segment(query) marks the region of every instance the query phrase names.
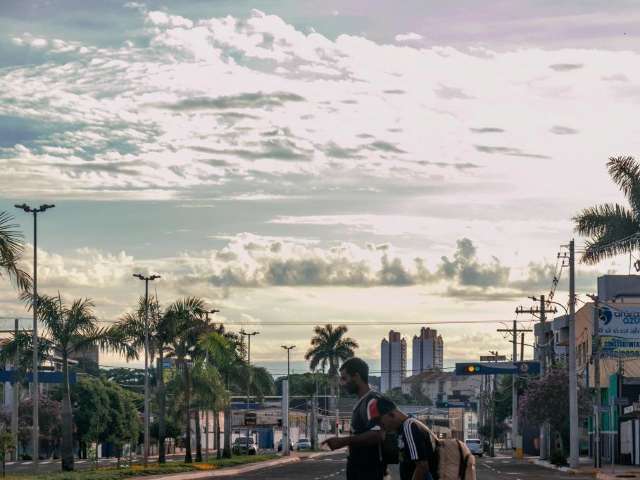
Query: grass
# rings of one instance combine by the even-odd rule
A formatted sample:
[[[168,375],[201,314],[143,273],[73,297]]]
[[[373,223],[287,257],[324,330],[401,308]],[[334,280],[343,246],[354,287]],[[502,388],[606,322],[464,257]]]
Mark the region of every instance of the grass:
[[[146,467],[138,464],[128,467],[119,468],[115,467],[103,467],[95,469],[85,469],[72,472],[47,473],[36,476],[25,474],[13,474],[5,476],[7,480],[23,480],[27,478],[35,480],[118,480],[132,477],[158,475],[166,475],[185,472],[211,470],[271,460],[279,456],[272,454],[267,455],[235,456],[229,459],[212,460],[208,463],[182,463],[150,464]]]

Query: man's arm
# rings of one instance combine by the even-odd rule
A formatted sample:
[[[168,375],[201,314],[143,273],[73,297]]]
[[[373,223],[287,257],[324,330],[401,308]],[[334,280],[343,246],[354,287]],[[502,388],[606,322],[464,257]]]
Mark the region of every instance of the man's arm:
[[[370,430],[366,432],[346,437],[336,437],[330,438],[321,443],[327,445],[332,451],[346,446],[373,446],[382,442],[384,438],[384,432],[381,430]]]
[[[428,461],[424,460],[417,461],[412,480],[424,480],[428,478],[427,475],[429,472],[429,466]]]

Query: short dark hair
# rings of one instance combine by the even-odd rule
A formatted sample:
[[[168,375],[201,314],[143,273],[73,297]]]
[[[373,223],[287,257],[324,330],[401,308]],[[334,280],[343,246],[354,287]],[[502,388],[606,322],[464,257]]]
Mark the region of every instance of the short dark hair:
[[[346,371],[349,375],[353,376],[357,373],[364,382],[368,383],[369,366],[361,358],[353,357],[348,359],[344,362],[340,368],[340,371]]]

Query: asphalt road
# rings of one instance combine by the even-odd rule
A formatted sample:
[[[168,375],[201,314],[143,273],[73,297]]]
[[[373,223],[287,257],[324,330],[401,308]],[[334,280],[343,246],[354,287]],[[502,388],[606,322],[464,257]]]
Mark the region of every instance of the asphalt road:
[[[301,462],[242,475],[242,479],[253,480],[338,480],[345,479],[346,458],[344,454],[305,460]],[[505,457],[478,459],[477,480],[502,480],[506,479],[521,480],[547,480],[551,477],[555,480],[592,480],[593,476],[582,476],[564,473],[533,465],[523,461],[518,461]],[[399,480],[397,469],[392,468],[392,480]]]
[[[478,460],[477,465],[477,480],[502,480],[506,479],[519,480],[547,480],[551,478],[555,480],[593,480],[593,476],[587,475],[586,476],[564,473],[546,468],[530,464],[524,461],[518,461],[505,457],[498,457],[494,458],[483,458]]]

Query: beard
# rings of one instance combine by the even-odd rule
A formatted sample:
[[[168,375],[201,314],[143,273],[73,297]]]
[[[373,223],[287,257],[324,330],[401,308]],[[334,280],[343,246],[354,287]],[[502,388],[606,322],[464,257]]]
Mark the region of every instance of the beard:
[[[345,393],[350,394],[355,394],[358,392],[358,388],[355,382],[350,382],[341,386],[341,390]]]

